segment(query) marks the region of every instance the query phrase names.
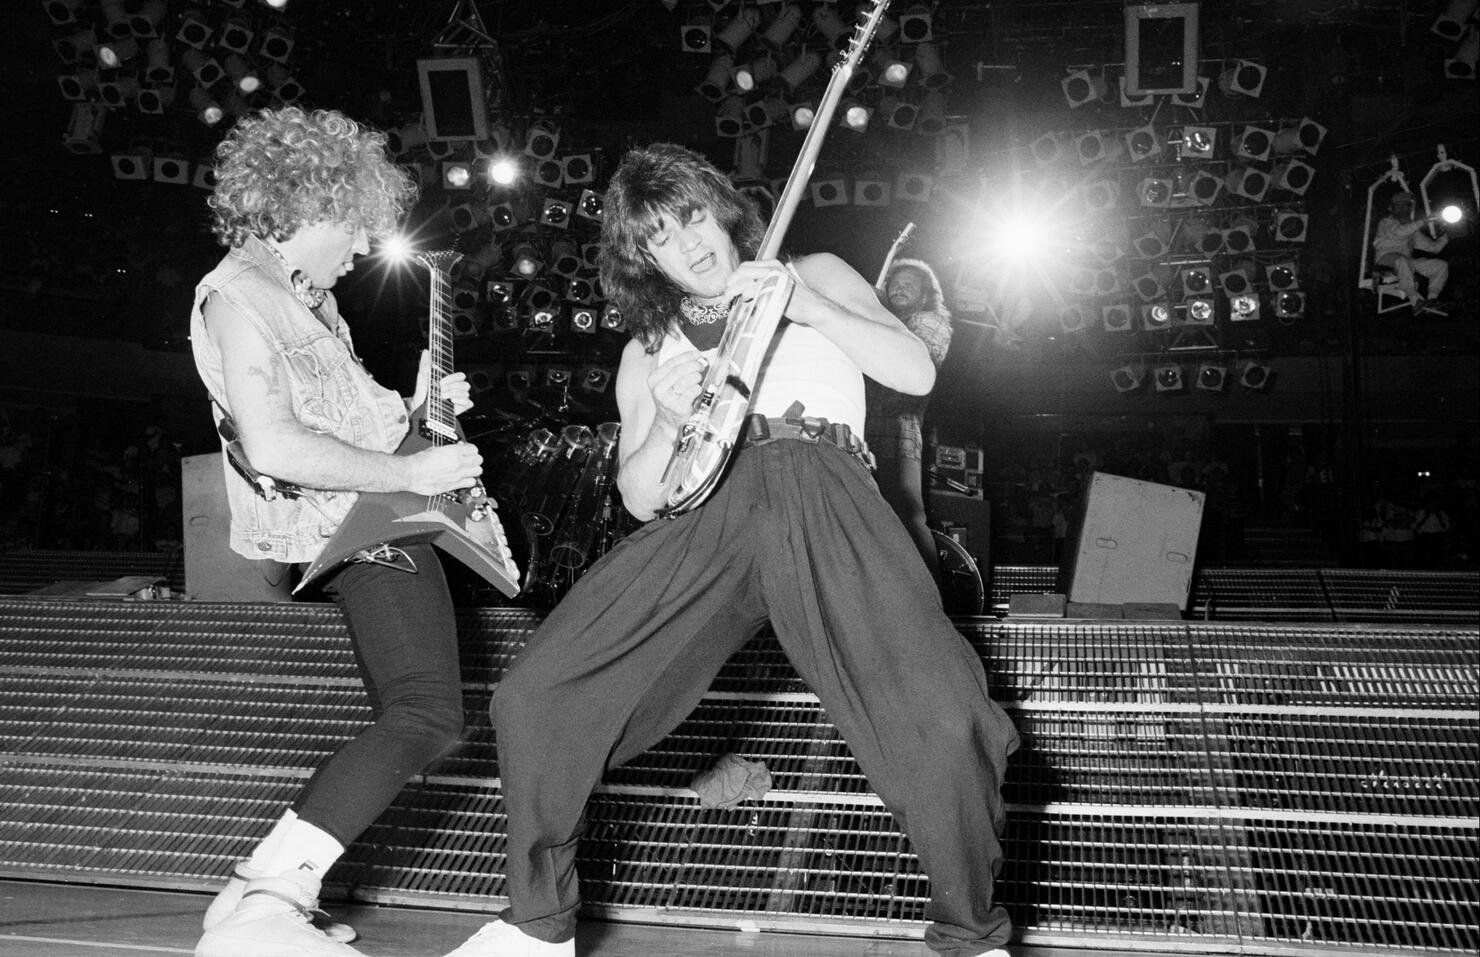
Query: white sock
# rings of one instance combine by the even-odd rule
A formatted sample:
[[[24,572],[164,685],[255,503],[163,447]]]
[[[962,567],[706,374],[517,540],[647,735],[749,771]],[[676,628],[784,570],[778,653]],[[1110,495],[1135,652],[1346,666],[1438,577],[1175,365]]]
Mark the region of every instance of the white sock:
[[[248,865],[264,875],[274,875],[295,870],[307,870],[321,879],[344,852],[344,846],[322,829],[298,819],[291,810],[278,822],[252,855]]]

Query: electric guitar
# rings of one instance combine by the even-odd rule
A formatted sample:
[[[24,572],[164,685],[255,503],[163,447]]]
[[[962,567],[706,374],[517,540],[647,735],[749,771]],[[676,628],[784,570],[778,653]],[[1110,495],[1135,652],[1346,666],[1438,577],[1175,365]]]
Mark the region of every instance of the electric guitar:
[[[897,255],[909,239],[915,227],[915,222],[910,222],[903,229],[891,246],[883,262],[875,287],[880,293],[884,291],[889,271]]]
[[[519,569],[513,560],[502,525],[480,480],[469,489],[429,496],[411,492],[361,493],[342,524],[304,575],[295,592],[349,561],[373,562],[413,573],[417,570],[400,546],[429,542],[465,564],[509,598],[519,593]],[[430,271],[429,332],[430,371],[426,401],[412,413],[412,428],[395,452],[405,456],[431,447],[462,441],[465,436],[448,401],[441,396],[441,379],[452,372],[452,330],[447,308],[450,300],[450,270],[462,257],[457,252],[441,251],[415,257]]]
[[[783,272],[763,279],[750,301],[735,300],[715,355],[707,369],[690,418],[680,428],[660,482],[663,501],[657,515],[670,519],[700,505],[718,484],[738,442],[761,365],[793,291],[794,280]],[[860,6],[860,21],[824,92],[757,253],[757,260],[775,259],[779,253],[782,240],[810,178],[826,132],[848,84],[883,17],[888,0],[872,0]]]

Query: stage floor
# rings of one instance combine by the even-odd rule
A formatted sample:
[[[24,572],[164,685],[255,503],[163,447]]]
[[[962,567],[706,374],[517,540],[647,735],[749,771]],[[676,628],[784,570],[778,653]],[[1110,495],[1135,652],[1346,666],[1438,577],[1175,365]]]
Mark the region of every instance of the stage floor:
[[[145,957],[192,954],[209,895],[38,882],[0,881],[0,957]],[[577,957],[930,957],[922,942],[774,933],[749,933],[585,921],[578,936]],[[355,946],[369,957],[439,957],[457,946],[486,921],[486,915],[403,907],[337,906],[330,909],[336,919],[351,922],[362,934]],[[1132,951],[1014,947],[1014,957],[1132,957]]]

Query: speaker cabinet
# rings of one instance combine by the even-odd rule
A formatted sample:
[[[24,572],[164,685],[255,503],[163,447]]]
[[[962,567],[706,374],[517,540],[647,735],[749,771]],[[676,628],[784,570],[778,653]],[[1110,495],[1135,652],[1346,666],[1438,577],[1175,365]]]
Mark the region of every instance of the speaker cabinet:
[[[1060,587],[1070,602],[1116,604],[1172,604],[1185,612],[1190,591],[1205,495],[1200,492],[1097,472],[1092,475],[1060,574]]]
[[[243,481],[234,473],[227,477],[223,469],[223,454],[186,456],[182,461],[182,502],[185,551],[186,592],[192,599],[207,601],[283,602],[292,600],[289,566],[268,560],[250,560],[236,553],[229,546],[230,516],[225,481]]]

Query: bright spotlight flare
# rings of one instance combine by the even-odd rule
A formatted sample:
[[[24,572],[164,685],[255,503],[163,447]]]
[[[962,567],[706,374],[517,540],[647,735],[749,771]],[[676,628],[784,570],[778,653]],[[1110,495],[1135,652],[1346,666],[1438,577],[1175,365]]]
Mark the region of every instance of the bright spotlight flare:
[[[393,234],[380,242],[378,250],[379,255],[397,264],[404,264],[410,261],[415,254],[415,250],[412,243],[406,236],[399,234]]]
[[[1439,219],[1448,224],[1452,225],[1458,223],[1465,217],[1462,209],[1459,205],[1450,204],[1442,208],[1439,214]]]

